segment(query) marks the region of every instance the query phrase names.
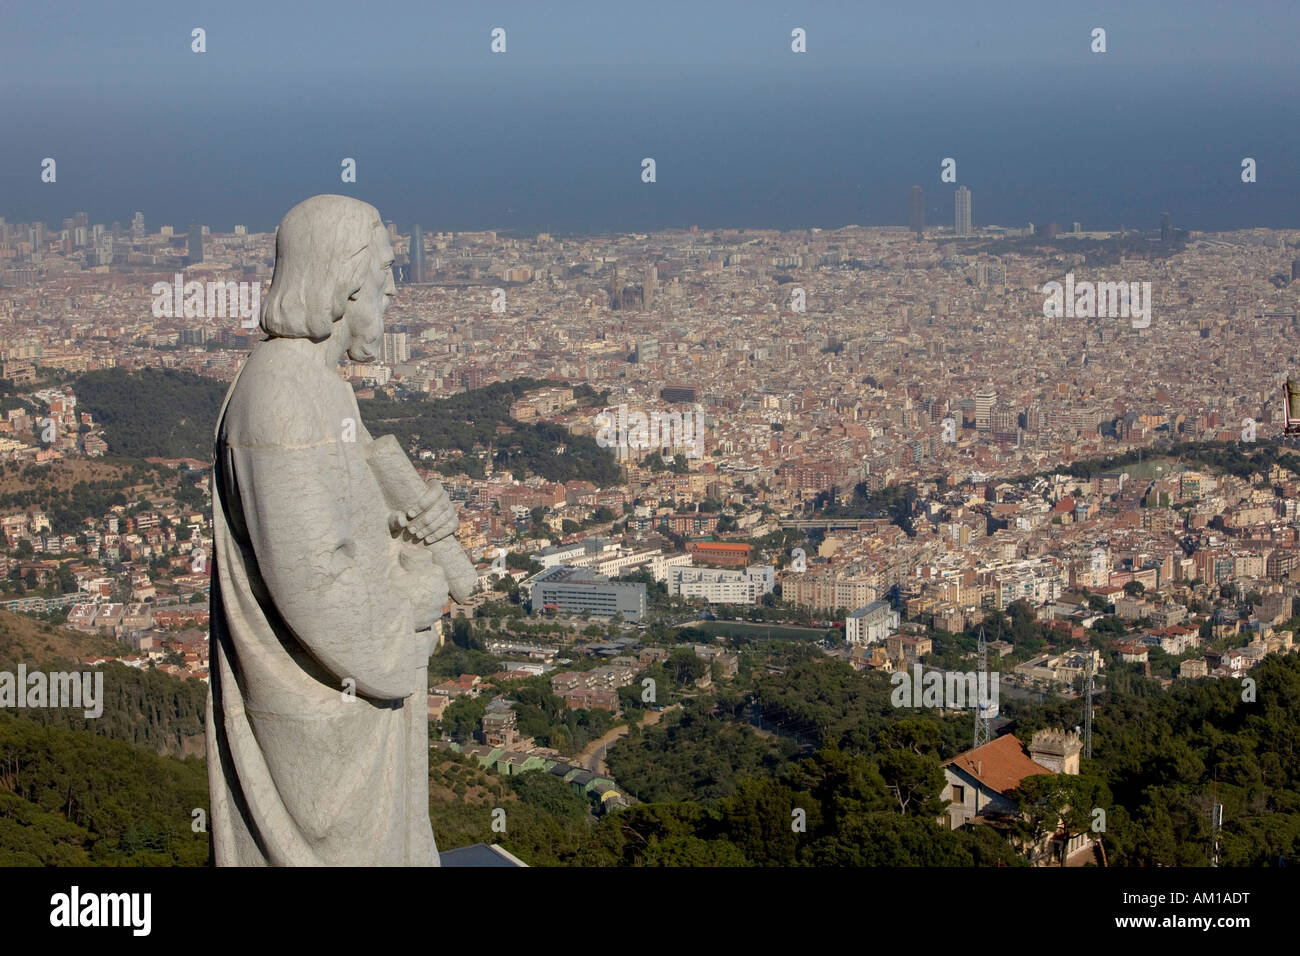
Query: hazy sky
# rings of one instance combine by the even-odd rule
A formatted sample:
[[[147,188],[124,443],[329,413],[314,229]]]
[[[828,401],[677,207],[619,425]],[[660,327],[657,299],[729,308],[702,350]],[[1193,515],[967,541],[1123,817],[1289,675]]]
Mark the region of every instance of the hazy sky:
[[[690,225],[799,227],[906,223],[911,185],[925,188],[927,222],[951,224],[955,184],[940,183],[940,159],[956,158],[958,182],[972,189],[975,224],[1082,221],[1084,228],[1155,227],[1164,210],[1181,226],[1209,229],[1300,226],[1300,130],[1298,126],[1300,3],[1253,1],[1243,11],[1223,2],[1096,3],[1082,4],[931,2],[917,4],[701,2],[358,3],[132,2],[124,4],[11,4],[0,37],[0,216],[60,220],[85,209],[93,222],[127,221],[139,209],[150,225],[272,228],[291,204],[317,192],[344,192],[371,202],[403,228],[626,231]],[[58,162],[55,184],[40,182],[40,161],[48,155]],[[343,157],[358,161],[357,184],[339,181]],[[1241,159],[1258,162],[1258,183],[1241,183]],[[191,53],[192,28],[207,30],[207,53]],[[1092,28],[1106,29],[1107,53],[1090,52]],[[657,183],[641,182],[641,159],[656,158]],[[504,55],[489,50],[494,26],[507,30]],[[790,51],[794,27],[807,30],[807,53]]]

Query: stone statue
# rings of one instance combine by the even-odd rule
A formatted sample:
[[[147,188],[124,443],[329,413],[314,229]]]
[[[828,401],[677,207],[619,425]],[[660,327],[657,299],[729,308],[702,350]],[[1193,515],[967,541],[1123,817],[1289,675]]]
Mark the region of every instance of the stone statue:
[[[473,587],[473,569],[453,537],[458,516],[441,485],[425,486],[393,438],[374,442],[361,421],[354,393],[336,369],[345,352],[355,362],[373,361],[380,349],[385,308],[394,292],[392,248],[376,208],[352,198],[321,194],[290,209],[278,228],[274,274],[260,323],[268,338],[255,348],[228,391],[218,422],[213,479],[214,561],[211,592],[211,670],[206,727],[212,844],[215,865],[439,865],[428,809],[427,665],[449,590],[460,599]]]

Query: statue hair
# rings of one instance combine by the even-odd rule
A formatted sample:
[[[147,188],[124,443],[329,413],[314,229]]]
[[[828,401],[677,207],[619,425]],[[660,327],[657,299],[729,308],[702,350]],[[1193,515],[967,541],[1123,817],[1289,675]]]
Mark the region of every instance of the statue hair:
[[[270,337],[305,338],[320,342],[330,336],[334,322],[343,316],[349,297],[359,291],[368,258],[366,254],[376,228],[383,228],[377,208],[354,198],[340,195],[318,195],[297,204],[284,217],[277,230],[275,261],[271,285],[263,305],[259,327]]]

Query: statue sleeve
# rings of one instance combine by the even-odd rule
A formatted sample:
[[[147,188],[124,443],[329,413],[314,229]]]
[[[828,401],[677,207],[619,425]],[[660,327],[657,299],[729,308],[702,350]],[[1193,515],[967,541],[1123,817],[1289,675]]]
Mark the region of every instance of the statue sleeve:
[[[327,442],[302,445],[232,448],[248,535],[272,604],[299,643],[338,679],[341,689],[350,678],[359,696],[389,701],[425,691],[422,667],[426,660],[415,632],[412,607],[396,577],[402,572],[382,517],[370,512],[377,492],[361,459],[352,459],[342,442]]]

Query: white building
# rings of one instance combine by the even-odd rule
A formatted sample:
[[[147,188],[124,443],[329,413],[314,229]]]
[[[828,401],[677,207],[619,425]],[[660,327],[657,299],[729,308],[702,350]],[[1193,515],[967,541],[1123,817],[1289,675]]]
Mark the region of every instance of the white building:
[[[601,551],[582,555],[568,559],[564,563],[569,566],[590,568],[600,574],[614,577],[625,571],[645,565],[651,564],[654,558],[662,553],[659,548],[635,550],[614,546]]]
[[[566,544],[549,546],[529,556],[540,564],[544,569],[559,565],[586,566],[617,556],[620,552],[619,541],[613,538],[590,537]],[[529,509],[522,508],[523,517],[529,515]]]
[[[849,614],[845,622],[846,632],[846,641],[850,644],[874,644],[884,640],[896,631],[900,624],[900,614],[886,601],[876,601]]]
[[[693,562],[691,556],[683,553],[667,555],[661,554],[653,558],[650,563],[651,572],[656,582],[663,582],[667,580],[670,568],[693,567]]]
[[[772,565],[753,565],[743,571],[703,567],[672,566],[668,568],[666,581],[669,594],[692,598],[702,598],[713,604],[753,604],[758,602],[762,596],[773,591],[775,583],[775,573]]]

